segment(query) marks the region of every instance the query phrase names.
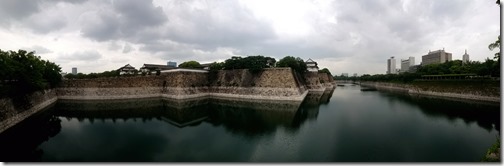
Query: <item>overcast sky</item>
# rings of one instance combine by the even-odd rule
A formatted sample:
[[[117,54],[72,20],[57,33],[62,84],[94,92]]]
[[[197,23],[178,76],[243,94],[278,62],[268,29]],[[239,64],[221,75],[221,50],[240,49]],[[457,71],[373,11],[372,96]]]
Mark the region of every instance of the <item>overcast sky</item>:
[[[500,9],[494,0],[342,0],[335,1],[299,0],[176,0],[33,0],[0,0],[0,50],[34,50],[40,57],[58,63],[64,72],[71,72],[71,67],[77,67],[79,72],[86,73],[114,70],[129,63],[138,69],[145,63],[164,64],[168,61],[174,61],[179,64],[185,61],[194,60],[204,63],[224,60],[234,56],[260,55],[273,57],[278,60],[288,55],[317,61],[320,68],[327,68],[334,74],[348,73],[369,74],[382,74],[386,72],[387,59],[392,56],[396,57],[399,69],[401,60],[413,55],[417,64],[421,63],[421,56],[432,50],[444,49],[453,54],[453,59],[461,59],[466,48],[471,60],[483,61],[486,57],[493,57],[493,53],[487,49],[488,44],[495,41],[500,32]]]

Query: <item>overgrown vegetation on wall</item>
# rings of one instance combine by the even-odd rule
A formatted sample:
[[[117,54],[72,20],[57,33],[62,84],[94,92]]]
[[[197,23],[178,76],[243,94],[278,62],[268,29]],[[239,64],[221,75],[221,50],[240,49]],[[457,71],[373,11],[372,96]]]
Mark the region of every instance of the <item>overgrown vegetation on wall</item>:
[[[92,73],[88,74],[78,73],[76,75],[72,74],[68,74],[64,76],[65,78],[72,79],[89,79],[96,78],[111,77],[115,77],[120,76],[119,71],[115,70],[110,70],[112,71],[107,71],[99,73]],[[128,76],[128,74],[123,75],[126,76]]]

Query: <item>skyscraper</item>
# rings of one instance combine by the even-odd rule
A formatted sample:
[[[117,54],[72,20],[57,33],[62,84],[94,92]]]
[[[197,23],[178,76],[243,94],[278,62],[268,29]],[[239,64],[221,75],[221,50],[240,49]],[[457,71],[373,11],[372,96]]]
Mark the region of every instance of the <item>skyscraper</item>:
[[[78,68],[74,67],[72,69],[72,74],[75,75],[77,74],[77,69]]]
[[[465,53],[462,58],[463,63],[467,63],[471,60],[469,60],[469,55],[467,54],[467,50],[465,50]]]
[[[390,74],[396,74],[396,59],[395,61],[394,56],[391,57],[391,58],[387,60],[387,72],[385,73]]]

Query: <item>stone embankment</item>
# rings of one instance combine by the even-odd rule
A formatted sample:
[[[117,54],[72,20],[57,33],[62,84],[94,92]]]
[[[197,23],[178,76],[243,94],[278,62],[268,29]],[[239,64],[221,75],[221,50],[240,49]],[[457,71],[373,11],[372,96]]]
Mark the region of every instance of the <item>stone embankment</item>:
[[[171,72],[163,72],[159,75],[87,79],[64,80],[58,88],[41,92],[37,92],[29,96],[22,107],[18,106],[10,99],[0,99],[0,132],[14,125],[46,107],[59,99],[68,100],[93,100],[116,99],[160,98],[174,99],[190,99],[203,97],[208,98],[226,98],[246,100],[255,99],[259,100],[282,101],[292,101],[300,104],[304,99],[309,91],[330,91],[334,89],[332,77],[324,73],[307,73],[303,79],[290,68],[270,68],[258,73],[252,73],[245,69],[239,70],[223,70],[216,72],[184,70],[179,70]]]
[[[56,94],[54,90],[48,90],[36,92],[30,95],[25,98],[26,100],[21,101],[17,101],[9,98],[0,99],[0,133],[20,122],[50,105],[56,102],[57,98]]]
[[[468,85],[469,84],[480,84],[475,82],[467,82],[467,84],[462,83],[458,84],[435,82],[419,82],[411,84],[390,83],[380,82],[360,82],[360,86],[367,86],[374,87],[379,90],[390,90],[404,92],[409,94],[418,95],[423,95],[454,98],[481,101],[500,102],[500,90],[499,86],[493,83],[489,86],[484,86],[472,87]]]
[[[189,72],[180,71],[176,72],[164,73],[158,76],[144,76],[94,79],[70,80],[66,80],[57,91],[58,98],[62,99],[89,100],[138,98],[161,97],[176,99],[183,99],[208,96],[251,99],[283,100],[302,101],[310,89],[296,79],[291,68],[275,68],[273,69],[266,69],[262,72],[258,73],[251,73],[247,70],[218,71],[217,73]],[[321,89],[326,89],[323,85],[318,83]]]

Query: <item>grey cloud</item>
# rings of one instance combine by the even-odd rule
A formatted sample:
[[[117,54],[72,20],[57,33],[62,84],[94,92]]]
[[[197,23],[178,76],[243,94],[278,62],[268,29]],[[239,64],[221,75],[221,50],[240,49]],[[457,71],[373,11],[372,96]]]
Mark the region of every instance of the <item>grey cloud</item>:
[[[29,47],[21,48],[27,51],[35,51],[35,54],[43,54],[50,53],[54,52],[42,46],[38,45],[33,45],[35,46]]]
[[[4,0],[0,1],[0,22],[4,22],[4,23],[8,22],[12,19],[13,20],[15,20],[30,16],[31,15],[40,11],[39,6],[40,2],[39,1],[27,0]]]
[[[40,12],[42,8],[43,9],[56,5],[56,3],[71,3],[78,4],[84,2],[88,0],[2,0],[0,3],[0,24],[5,26],[10,27],[11,23],[17,21],[22,20]],[[26,26],[30,29],[32,27]],[[47,29],[42,31],[48,31]]]
[[[82,26],[81,33],[82,31],[83,36],[99,41],[105,41],[130,38],[131,36],[135,36],[144,29],[161,25],[167,21],[167,19],[161,7],[153,7],[152,0],[148,2],[132,0],[125,1],[121,0],[122,1],[113,1],[113,3],[108,6],[109,8],[100,10],[92,13],[88,13],[81,22]]]
[[[128,52],[134,51],[134,49],[130,44],[126,43],[123,48],[122,54],[123,53],[130,53]]]
[[[85,51],[75,52],[71,54],[68,54],[60,55],[58,59],[64,61],[92,61],[100,59],[102,56],[98,51],[94,50],[89,50]]]

